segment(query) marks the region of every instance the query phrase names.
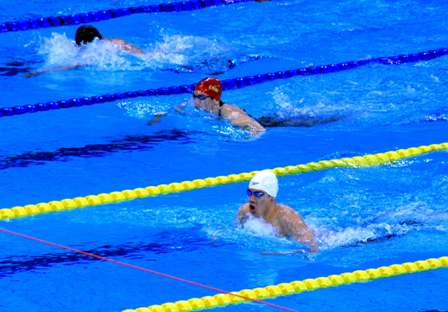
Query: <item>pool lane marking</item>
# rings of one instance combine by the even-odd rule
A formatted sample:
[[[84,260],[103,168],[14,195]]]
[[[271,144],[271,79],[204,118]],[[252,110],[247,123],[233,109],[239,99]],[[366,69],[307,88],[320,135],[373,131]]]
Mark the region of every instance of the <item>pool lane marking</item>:
[[[118,18],[135,14],[161,13],[189,11],[202,9],[214,6],[236,4],[256,1],[258,0],[215,0],[211,1],[203,0],[191,0],[189,1],[173,2],[169,3],[163,2],[159,4],[107,9],[103,9],[98,11],[83,12],[75,14],[50,16],[16,21],[8,21],[0,24],[0,33],[23,31],[43,28],[85,24],[112,19]]]
[[[0,231],[5,233],[37,242],[47,245],[59,248],[64,249],[91,257],[101,260],[113,263],[126,267],[134,269],[155,275],[167,278],[191,285],[210,290],[220,293],[228,295],[235,296],[241,298],[245,300],[251,301],[268,306],[282,310],[292,312],[300,312],[297,310],[293,309],[282,306],[241,295],[226,291],[216,287],[210,286],[161,272],[139,266],[102,256],[63,245],[28,235],[12,231],[0,227]]]
[[[247,289],[237,292],[247,296],[251,296],[262,299],[275,298],[281,296],[289,296],[299,294],[305,292],[356,283],[363,283],[373,281],[379,279],[386,278],[444,268],[448,268],[448,256],[442,256],[442,257],[390,265],[373,268],[368,269],[329,275],[324,277],[310,278],[300,281],[295,281],[267,286],[263,288]],[[211,297],[194,298],[175,302],[166,302],[160,305],[154,305],[132,309],[123,310],[122,312],[163,312],[182,311],[182,312],[203,310],[226,306],[242,302],[231,302],[231,300],[225,301],[218,297],[226,295],[219,294]]]
[[[440,49],[402,55],[364,59],[333,64],[322,65],[265,73],[222,80],[222,87],[223,91],[243,88],[280,79],[288,79],[294,77],[334,73],[349,70],[370,64],[378,64],[391,65],[420,62],[421,61],[428,61],[432,59],[448,55],[448,48],[440,48]],[[86,96],[78,98],[73,98],[61,100],[55,100],[43,103],[31,104],[9,107],[0,107],[0,118],[32,113],[42,112],[52,110],[74,108],[89,105],[105,103],[140,97],[155,96],[161,96],[183,94],[191,94],[195,88],[196,83],[191,84],[163,87],[154,89],[138,90],[92,96]]]

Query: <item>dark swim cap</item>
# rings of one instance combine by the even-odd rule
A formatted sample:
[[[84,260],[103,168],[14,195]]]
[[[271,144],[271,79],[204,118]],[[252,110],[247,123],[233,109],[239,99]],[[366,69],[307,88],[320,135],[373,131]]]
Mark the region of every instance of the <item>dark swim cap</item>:
[[[86,26],[81,26],[77,29],[75,37],[76,44],[79,46],[79,45],[84,44],[91,42],[96,38],[101,39],[103,38],[99,31],[94,27],[90,25],[84,25]]]

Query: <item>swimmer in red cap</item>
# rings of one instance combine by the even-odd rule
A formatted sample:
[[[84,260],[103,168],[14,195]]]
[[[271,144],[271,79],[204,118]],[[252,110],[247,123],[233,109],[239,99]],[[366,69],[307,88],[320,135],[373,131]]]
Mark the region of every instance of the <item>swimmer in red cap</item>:
[[[250,116],[246,111],[235,105],[223,102],[221,99],[222,91],[222,85],[220,80],[216,78],[205,78],[198,83],[194,89],[193,96],[194,106],[198,109],[220,118],[229,122],[234,126],[248,131],[252,135],[259,135],[265,132],[265,128],[270,127],[308,127],[337,121],[346,117],[339,114],[334,114],[326,116],[318,116],[301,112],[299,114],[289,115],[279,112],[257,118]],[[148,125],[152,125],[158,122],[161,118],[167,114],[166,112],[155,113],[155,115],[152,120],[148,122]],[[180,105],[175,108],[176,112],[181,112],[185,105]]]
[[[344,117],[338,114],[327,116],[317,116],[306,114],[301,114],[290,116],[284,116],[284,114],[273,114],[256,118],[252,117],[245,111],[236,105],[225,103],[221,100],[222,90],[222,86],[220,80],[215,78],[207,78],[202,80],[197,84],[193,94],[194,103],[196,108],[200,109],[228,121],[233,125],[248,131],[253,135],[264,133],[266,127],[308,127],[340,120]]]
[[[265,131],[264,127],[260,124],[246,112],[240,108],[234,105],[225,103],[221,100],[222,90],[221,80],[214,78],[207,78],[202,80],[197,84],[193,94],[193,98],[195,107],[230,122],[234,126],[248,131],[253,135],[261,134]]]

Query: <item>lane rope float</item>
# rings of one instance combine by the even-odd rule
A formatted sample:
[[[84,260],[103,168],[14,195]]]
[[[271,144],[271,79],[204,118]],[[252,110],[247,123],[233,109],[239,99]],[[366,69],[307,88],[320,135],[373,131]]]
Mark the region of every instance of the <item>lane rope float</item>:
[[[60,200],[56,200],[45,203],[31,204],[0,209],[0,220],[7,220],[54,212],[71,210],[81,208],[122,202],[136,199],[188,191],[215,186],[248,181],[255,175],[257,171],[252,171],[224,176],[210,177],[209,178],[178,182],[114,192]],[[359,168],[375,166],[387,164],[398,160],[421,155],[431,152],[448,150],[448,142],[435,144],[396,150],[383,153],[372,154],[347,158],[325,160],[290,166],[272,168],[276,175],[281,176],[317,171],[333,168]]]

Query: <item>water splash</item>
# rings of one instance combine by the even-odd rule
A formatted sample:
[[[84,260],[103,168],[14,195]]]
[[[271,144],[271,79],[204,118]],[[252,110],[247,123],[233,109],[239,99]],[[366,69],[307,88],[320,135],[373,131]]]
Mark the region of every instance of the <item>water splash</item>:
[[[372,217],[367,217],[363,220],[357,220],[353,223],[344,225],[328,224],[316,227],[317,236],[323,248],[321,249],[328,249],[374,243],[378,243],[405,235],[412,232],[429,231],[433,231],[445,233],[448,231],[448,213],[435,211],[429,207],[423,202],[415,202],[400,207],[394,210],[392,209],[378,213]]]
[[[79,47],[69,38],[65,34],[53,33],[50,38],[43,38],[38,53],[45,59],[45,67],[58,66],[74,67],[79,66],[87,66],[92,69],[107,71],[134,70],[168,70],[176,72],[195,72],[214,73],[229,70],[229,61],[228,50],[222,43],[202,37],[175,35],[165,35],[161,42],[155,43],[141,55],[134,55],[122,50],[119,45],[108,40],[96,40],[86,45]]]
[[[277,234],[277,230],[270,224],[266,222],[262,219],[251,216],[253,215],[248,214],[248,218],[246,222],[244,223],[243,228],[244,229],[258,236],[276,236]]]
[[[98,70],[127,70],[132,69],[133,64],[129,58],[129,55],[121,50],[118,45],[106,40],[95,40],[87,45],[79,47],[64,34],[52,33],[51,38],[43,38],[42,43],[38,51],[38,53],[44,57],[45,61],[45,67],[58,66],[65,66],[68,68],[78,66],[93,66]]]
[[[353,109],[349,104],[344,105],[340,103],[333,103],[329,100],[323,99],[318,100],[313,103],[303,97],[297,98],[297,92],[295,89],[289,90],[289,86],[285,86],[275,87],[271,94],[275,104],[272,110],[277,117],[282,119],[301,118],[308,118],[315,119],[320,118],[327,119],[331,117],[335,120],[343,119],[353,113]]]
[[[229,69],[228,63],[230,58],[228,49],[220,42],[201,37],[176,35],[163,35],[162,41],[154,44],[153,47],[146,52],[143,58],[145,62],[161,69],[177,72],[189,72],[214,73],[222,72]]]

